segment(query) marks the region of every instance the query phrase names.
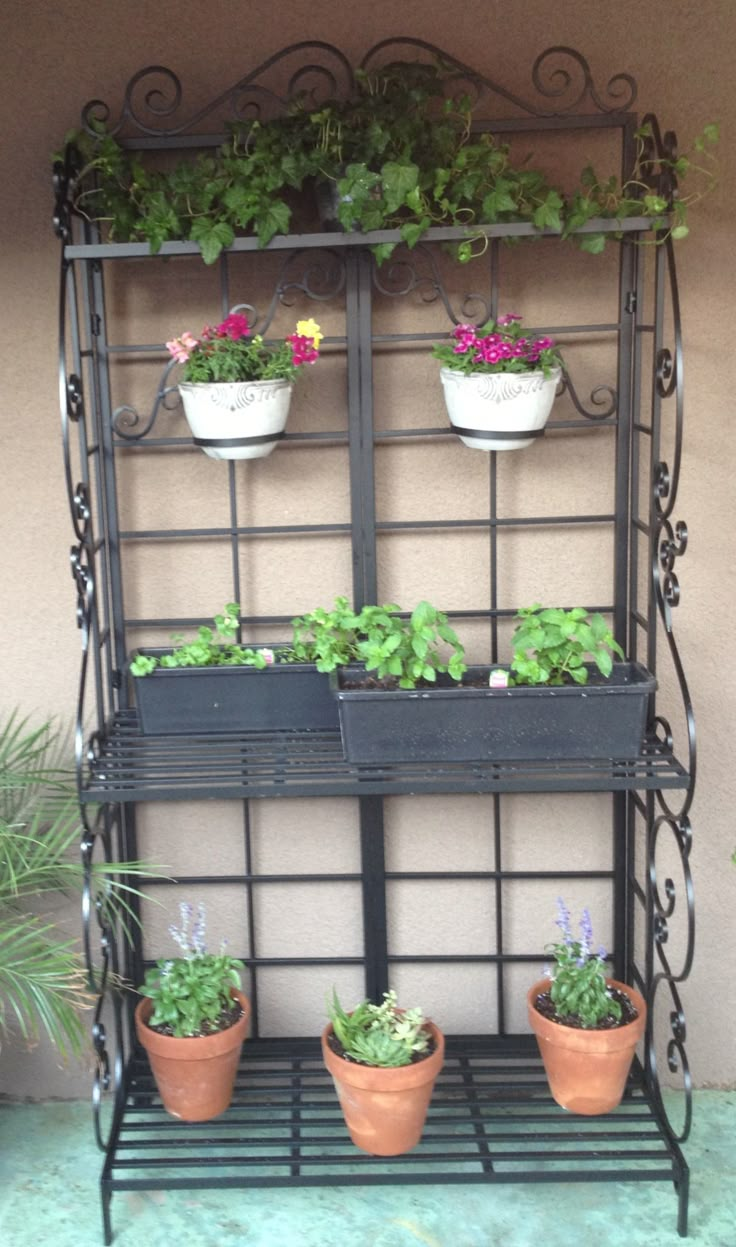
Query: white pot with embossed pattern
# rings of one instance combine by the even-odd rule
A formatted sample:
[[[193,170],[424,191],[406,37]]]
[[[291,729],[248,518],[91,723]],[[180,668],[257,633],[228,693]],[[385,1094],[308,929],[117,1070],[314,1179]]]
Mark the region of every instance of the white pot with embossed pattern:
[[[552,369],[547,377],[542,370],[517,373],[475,373],[465,374],[451,368],[442,367],[440,373],[448,415],[454,430],[466,446],[485,451],[501,451],[527,448],[543,432],[553,404],[562,369]]]
[[[270,454],[282,436],[286,425],[294,383],[284,379],[237,382],[180,383],[179,387],[185,414],[195,443],[209,456],[216,459],[255,459]]]

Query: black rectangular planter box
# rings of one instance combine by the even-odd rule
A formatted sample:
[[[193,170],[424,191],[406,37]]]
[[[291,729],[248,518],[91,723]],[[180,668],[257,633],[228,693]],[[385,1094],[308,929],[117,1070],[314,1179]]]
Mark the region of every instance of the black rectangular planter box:
[[[411,690],[342,688],[343,670],[330,674],[330,686],[339,706],[343,749],[347,761],[369,765],[424,761],[449,762],[596,758],[626,759],[640,756],[647,719],[648,700],[657,682],[641,664],[615,663],[610,679],[603,681],[594,666],[589,666],[590,683],[584,686],[487,688],[489,667],[471,667],[463,678],[464,684],[483,679],[486,687],[465,687],[440,676],[436,687]]]
[[[192,668],[157,668],[147,676],[130,676],[142,734],[149,735],[230,733],[246,731],[297,730],[339,730],[338,708],[330,691],[328,676],[309,663],[276,664],[263,669],[245,666],[232,666]],[[144,649],[139,653],[155,656],[170,652],[166,650]]]

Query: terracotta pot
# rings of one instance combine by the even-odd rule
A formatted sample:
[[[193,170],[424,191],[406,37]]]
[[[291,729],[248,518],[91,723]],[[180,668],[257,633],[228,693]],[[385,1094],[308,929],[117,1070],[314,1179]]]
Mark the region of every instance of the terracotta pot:
[[[643,998],[634,988],[612,979],[606,980],[610,986],[626,993],[639,1014],[633,1022],[617,1028],[600,1030],[569,1027],[551,1021],[538,1012],[534,1003],[538,995],[549,989],[550,979],[542,979],[531,986],[527,998],[529,1020],[538,1042],[551,1092],[556,1102],[565,1109],[583,1115],[597,1115],[611,1111],[620,1103],[637,1044],[644,1033],[647,1009]]]
[[[218,1116],[229,1107],[241,1050],[250,1023],[250,1004],[245,995],[234,989],[230,993],[240,1004],[243,1012],[239,1020],[231,1027],[207,1036],[181,1038],[163,1035],[149,1028],[146,1023],[153,1009],[153,1002],[146,997],[141,1000],[135,1009],[135,1022],[138,1039],[147,1052],[152,1071],[165,1108],[173,1116],[185,1121],[204,1121]]]
[[[427,1022],[436,1047],[430,1056],[418,1062],[398,1068],[378,1068],[347,1061],[333,1052],[327,1042],[333,1026],[328,1024],[321,1036],[323,1059],[333,1079],[351,1139],[356,1146],[369,1153],[382,1156],[399,1155],[412,1149],[420,1140],[434,1085],[443,1065],[444,1055],[444,1036],[434,1023]]]

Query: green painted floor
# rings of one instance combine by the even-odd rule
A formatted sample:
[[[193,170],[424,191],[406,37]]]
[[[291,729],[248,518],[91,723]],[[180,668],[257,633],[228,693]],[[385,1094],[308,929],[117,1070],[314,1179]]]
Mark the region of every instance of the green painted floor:
[[[689,1243],[696,1247],[736,1247],[736,1092],[696,1092],[693,1131],[684,1151],[691,1168],[690,1235],[685,1241],[675,1231],[676,1199],[669,1183],[468,1186],[278,1189],[259,1193],[234,1191],[117,1193],[112,1197],[114,1247],[535,1247],[641,1247],[673,1247]],[[85,1103],[17,1104],[0,1101],[0,1244],[4,1247],[100,1247],[102,1240],[98,1185],[101,1157],[92,1138],[91,1109]],[[669,1096],[675,1121],[678,1096]]]

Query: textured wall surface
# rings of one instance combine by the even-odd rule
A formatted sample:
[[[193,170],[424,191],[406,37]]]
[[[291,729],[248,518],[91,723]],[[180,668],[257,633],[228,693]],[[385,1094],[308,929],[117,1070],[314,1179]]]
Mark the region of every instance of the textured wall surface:
[[[188,0],[126,6],[123,32],[120,6],[36,1],[6,15],[0,57],[0,146],[4,161],[2,199],[3,353],[0,514],[5,532],[0,607],[6,640],[0,651],[0,704],[70,720],[75,706],[78,645],[66,552],[71,540],[61,468],[55,352],[58,251],[51,229],[50,154],[93,96],[117,105],[130,75],[146,64],[167,64],[182,78],[193,105],[207,99],[284,44],[304,38],[329,39],[355,61],[382,36],[421,36],[523,95],[535,56],[552,44],[572,45],[587,57],[597,84],[626,71],[639,82],[638,111],[652,111],[685,142],[710,119],[723,122],[721,187],[692,212],[692,236],[677,248],[686,355],[686,454],[675,518],[687,519],[691,544],[679,571],[683,595],[675,624],[694,696],[700,734],[699,789],[693,812],[698,937],[694,974],[684,989],[692,1073],[699,1086],[736,1083],[734,996],[714,988],[713,976],[732,956],[735,883],[732,762],[734,682],[730,653],[733,580],[727,549],[734,464],[733,414],[723,370],[735,276],[728,203],[734,187],[732,66],[736,52],[736,14],[732,0],[619,1],[570,0],[555,13],[544,0],[466,0],[459,23],[446,4],[408,0],[396,5],[276,3],[266,9],[218,0],[206,10]],[[489,816],[490,798],[394,801],[387,812],[389,868],[437,869],[447,857],[451,828],[453,862],[475,870],[488,866],[473,829]],[[406,518],[482,506],[482,477],[463,449],[429,446],[407,467],[400,446],[379,460],[378,517]],[[380,597],[408,604],[426,595],[456,610],[482,598],[471,541],[459,552],[447,539],[390,538],[380,550]],[[558,862],[564,845],[578,868],[606,866],[604,841],[589,833],[608,808],[590,795],[557,803],[533,796],[510,803],[512,868]],[[313,488],[315,451],[283,449],[275,454],[247,497],[254,517],[269,511],[275,523],[296,515],[316,523],[346,511],[339,449],[320,461],[320,488]],[[458,953],[494,923],[486,899],[450,888],[429,900],[416,883],[388,897],[394,948],[433,953],[450,942]],[[307,561],[301,546],[281,546],[277,576],[269,549],[252,549],[250,609],[267,613],[309,608],[349,583],[349,551],[338,545]],[[149,548],[131,566],[129,612],[206,614],[222,605],[226,572],[193,545],[173,568]],[[578,505],[606,509],[608,482],[591,473],[592,439],[560,440],[546,442],[544,464],[533,456],[500,479],[503,506],[566,507],[555,486],[562,479]],[[539,260],[532,250],[516,261],[507,289],[532,321],[584,320],[596,306],[595,257],[544,255],[544,284],[536,281]],[[354,892],[331,895],[329,921],[310,918],[309,896],[264,895],[262,954],[277,956],[300,932],[306,953],[357,952],[360,932]],[[550,535],[527,549],[525,535],[513,536],[504,555],[503,592],[508,601],[576,598],[576,559],[598,557],[593,533],[560,556]],[[141,850],[160,862],[182,842],[193,870],[203,839],[226,871],[239,833],[225,804],[194,807],[142,811]],[[176,484],[158,486],[156,463],[144,460],[121,497],[125,525],[169,524],[196,513],[209,523],[210,486],[195,455],[187,457]],[[447,980],[404,966],[395,985],[447,1020],[447,1029],[493,1029],[492,993],[473,967]],[[351,802],[292,803],[301,855],[292,868],[355,870],[355,812]],[[161,323],[161,308],[172,307],[171,330],[183,328],[207,295],[201,267],[174,306],[167,282],[143,274],[134,299],[112,290],[111,305],[134,334]],[[85,1091],[84,1071],[59,1069],[52,1051],[23,1052],[10,1042],[0,1057],[1,1092],[60,1097]],[[285,989],[275,971],[262,999],[267,1030],[288,1029],[295,1008],[304,1008],[295,1030],[318,1029],[324,988],[293,975]],[[376,423],[400,401],[405,422],[439,423],[441,400],[418,371],[410,399],[396,391],[396,372],[381,360],[376,369]],[[553,905],[559,886],[551,882],[508,907],[509,939],[533,949],[552,936]],[[288,869],[295,840],[262,802],[253,826],[261,870]],[[605,896],[572,888],[565,892],[573,906],[600,904],[601,938],[609,938]],[[320,420],[339,408],[340,379],[325,372]],[[224,894],[212,929],[214,939],[243,917]],[[150,940],[163,944],[168,911],[151,911]],[[316,372],[294,413],[298,428],[316,395]],[[523,972],[510,1022],[522,1025]],[[358,996],[361,984],[348,975],[337,986]]]

